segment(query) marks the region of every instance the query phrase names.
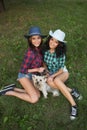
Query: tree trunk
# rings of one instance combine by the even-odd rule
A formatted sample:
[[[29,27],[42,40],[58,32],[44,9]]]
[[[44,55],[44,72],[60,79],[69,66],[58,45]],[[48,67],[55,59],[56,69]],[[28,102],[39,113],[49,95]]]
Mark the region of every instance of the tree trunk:
[[[4,0],[0,0],[0,12],[3,12],[5,9]]]

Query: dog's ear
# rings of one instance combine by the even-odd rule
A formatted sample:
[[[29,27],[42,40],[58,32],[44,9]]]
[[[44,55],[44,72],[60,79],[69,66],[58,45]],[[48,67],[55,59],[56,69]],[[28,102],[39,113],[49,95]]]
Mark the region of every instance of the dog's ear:
[[[32,75],[32,79],[35,80],[35,75]]]
[[[46,83],[47,78],[45,75],[43,78]]]
[[[36,78],[35,77],[37,76],[33,74],[32,73],[32,77]]]

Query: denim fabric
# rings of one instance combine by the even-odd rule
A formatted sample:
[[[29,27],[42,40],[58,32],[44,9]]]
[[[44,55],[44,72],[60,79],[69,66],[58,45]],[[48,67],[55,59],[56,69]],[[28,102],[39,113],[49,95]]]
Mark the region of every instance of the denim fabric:
[[[31,81],[32,79],[32,74],[30,73],[27,74],[21,73],[19,71],[17,80],[19,80],[21,78],[25,78],[25,77],[30,79]]]

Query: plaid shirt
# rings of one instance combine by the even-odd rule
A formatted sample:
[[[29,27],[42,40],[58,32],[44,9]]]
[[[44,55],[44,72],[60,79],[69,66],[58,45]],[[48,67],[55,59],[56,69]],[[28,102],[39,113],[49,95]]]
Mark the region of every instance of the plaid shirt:
[[[28,73],[28,69],[38,68],[42,66],[43,64],[43,59],[39,49],[38,50],[34,51],[29,48],[25,54],[24,59],[19,72],[24,73],[24,74]]]
[[[53,73],[57,72],[60,68],[64,68],[65,64],[64,66],[65,60],[65,55],[63,56],[58,57],[57,59],[56,54],[57,53],[50,53],[49,50],[45,52],[44,55],[44,61],[46,64],[48,68],[49,72]]]

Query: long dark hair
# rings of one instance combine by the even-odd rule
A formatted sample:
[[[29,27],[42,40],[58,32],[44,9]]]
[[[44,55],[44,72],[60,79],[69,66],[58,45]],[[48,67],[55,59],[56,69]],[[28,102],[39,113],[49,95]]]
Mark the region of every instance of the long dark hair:
[[[31,37],[29,37],[28,40],[28,44],[29,48],[32,48],[30,49],[35,50],[36,47],[32,44]],[[40,49],[41,48],[43,41],[42,36],[41,38],[41,43],[39,47],[36,48]]]
[[[60,57],[61,56],[66,55],[66,44],[62,42],[59,41],[58,40],[59,44],[55,50],[56,56],[56,57]],[[50,49],[49,44],[49,42],[52,37],[50,36],[48,36],[47,40],[44,42],[43,47],[43,55],[44,53],[44,52]]]

